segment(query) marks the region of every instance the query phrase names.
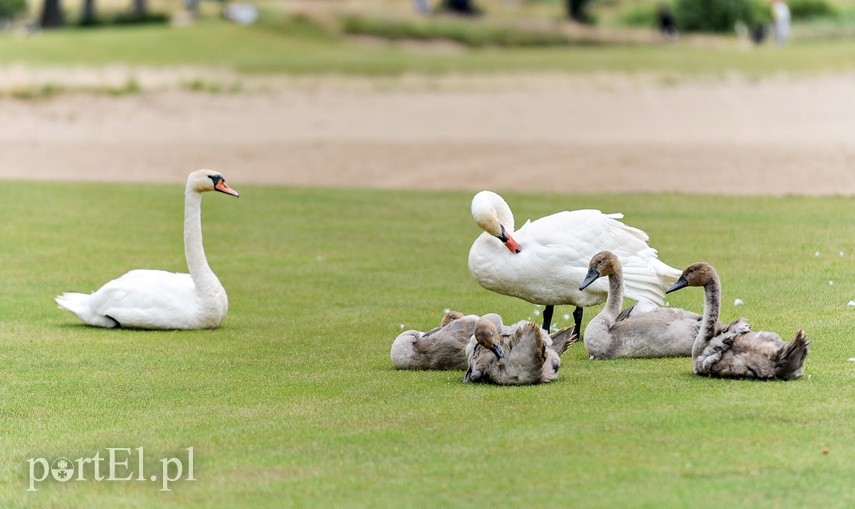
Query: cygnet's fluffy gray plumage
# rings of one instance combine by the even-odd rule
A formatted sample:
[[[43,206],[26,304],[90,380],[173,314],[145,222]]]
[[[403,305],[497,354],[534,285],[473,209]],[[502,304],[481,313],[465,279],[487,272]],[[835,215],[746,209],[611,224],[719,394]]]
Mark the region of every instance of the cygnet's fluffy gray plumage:
[[[800,329],[797,333],[795,339],[787,344],[778,334],[766,331],[752,332],[748,323],[741,318],[722,328],[718,321],[720,306],[720,281],[713,267],[706,263],[696,263],[685,269],[679,279],[668,291],[672,292],[688,286],[702,286],[705,291],[704,315],[701,328],[694,342],[692,352],[694,372],[699,375],[719,377],[768,380],[773,379],[789,380],[800,377],[803,373],[809,343]]]
[[[467,348],[468,368],[464,381],[490,383],[501,385],[523,385],[549,382],[556,379],[560,364],[560,356],[576,339],[571,327],[562,330],[550,336],[535,323],[523,321],[508,327],[503,326],[500,315],[488,314],[480,318],[476,324],[472,340]]]
[[[395,340],[391,348],[391,358],[393,366],[397,369],[425,370],[429,369],[444,370],[465,370],[468,366],[465,350],[474,332],[475,325],[479,317],[475,315],[465,315],[456,311],[449,311],[443,318],[440,326],[426,332],[411,330],[401,333]]]
[[[597,359],[690,356],[693,344],[700,328],[701,316],[692,312],[676,308],[661,308],[647,301],[641,301],[636,305],[621,312],[620,307],[623,301],[623,274],[619,258],[609,251],[604,251],[592,256],[589,265],[589,271],[580,288],[582,290],[601,277],[608,276],[609,290],[606,304],[599,314],[590,321],[585,330],[584,344],[590,358]]]

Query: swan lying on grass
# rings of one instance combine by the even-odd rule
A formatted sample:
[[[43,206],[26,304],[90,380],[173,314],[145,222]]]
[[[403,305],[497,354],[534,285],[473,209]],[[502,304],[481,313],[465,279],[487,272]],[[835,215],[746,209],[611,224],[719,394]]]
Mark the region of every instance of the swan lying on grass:
[[[165,329],[202,329],[218,327],[226,316],[228,308],[228,300],[225,290],[207,262],[202,242],[201,211],[202,192],[215,191],[236,197],[240,194],[228,186],[221,173],[210,170],[197,170],[189,174],[185,190],[184,237],[185,256],[190,274],[176,273],[159,270],[133,270],[109,282],[91,294],[68,292],[56,297],[58,306],[75,314],[88,325],[108,328]]]
[[[442,319],[440,326],[425,332],[413,330],[408,330],[400,334],[393,343],[391,349],[391,359],[393,366],[397,369],[407,369],[416,370],[425,369],[448,370],[464,370],[467,366],[465,350],[475,329],[475,325],[479,317],[475,315],[465,315],[456,311],[448,311]]]
[[[620,262],[614,254],[608,251],[603,251],[594,256],[590,261],[588,274],[580,287],[582,291],[600,277],[608,276],[609,290],[607,301],[602,311],[589,322],[585,330],[584,344],[591,359],[666,357],[691,355],[693,344],[700,328],[701,315],[681,309],[659,307],[644,301],[621,312],[621,305],[623,301],[623,277]]]
[[[699,375],[733,378],[760,379],[780,379],[787,380],[800,377],[803,373],[809,343],[800,329],[792,342],[785,343],[778,334],[766,331],[752,332],[748,323],[742,317],[723,328],[718,322],[720,307],[720,281],[713,267],[705,263],[697,263],[686,268],[679,279],[667,292],[672,292],[688,286],[702,286],[706,292],[702,325],[694,342],[692,352],[694,372]]]

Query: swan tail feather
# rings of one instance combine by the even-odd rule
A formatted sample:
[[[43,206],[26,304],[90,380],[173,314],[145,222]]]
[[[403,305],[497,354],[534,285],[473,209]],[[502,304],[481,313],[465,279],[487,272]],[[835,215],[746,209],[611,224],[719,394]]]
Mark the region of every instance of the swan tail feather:
[[[626,296],[631,299],[636,300],[646,299],[661,306],[665,304],[665,290],[679,278],[682,272],[662,262],[658,258],[652,257],[641,263],[629,263],[624,265],[623,270]]]
[[[92,312],[89,303],[90,295],[74,292],[66,292],[56,297],[55,300],[59,307],[72,313],[79,317],[83,322],[89,325],[108,328],[115,328],[119,326],[117,321],[106,316],[102,316]]]
[[[575,326],[570,326],[551,334],[552,345],[552,349],[560,356],[574,343],[579,339],[574,333]]]
[[[804,368],[804,362],[808,354],[810,342],[806,338],[803,331],[799,330],[794,340],[782,347],[777,353],[775,357],[776,365],[776,377],[784,379],[794,379],[799,377],[803,374]]]

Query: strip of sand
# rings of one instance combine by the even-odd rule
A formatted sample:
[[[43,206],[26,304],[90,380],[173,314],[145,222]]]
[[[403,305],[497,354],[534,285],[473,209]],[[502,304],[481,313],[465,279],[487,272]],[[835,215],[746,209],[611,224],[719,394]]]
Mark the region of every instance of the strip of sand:
[[[855,80],[850,74],[809,78],[676,83],[671,85],[617,77],[449,78],[440,83],[401,78],[398,82],[334,79],[309,82],[278,82],[233,93],[209,93],[166,87],[118,97],[95,93],[65,93],[39,100],[0,99],[0,179],[180,182],[191,168],[208,167],[223,170],[233,182],[323,186],[453,189],[514,189],[572,192],[671,191],[747,195],[855,195]]]

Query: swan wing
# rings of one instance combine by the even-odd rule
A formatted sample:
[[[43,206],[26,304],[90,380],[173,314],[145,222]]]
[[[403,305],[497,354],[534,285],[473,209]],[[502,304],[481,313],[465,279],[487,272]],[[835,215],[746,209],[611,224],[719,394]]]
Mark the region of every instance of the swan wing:
[[[637,303],[625,309],[619,314],[615,320],[615,322],[619,322],[629,318],[635,318],[641,315],[652,312],[656,312],[663,309],[654,303],[646,299],[642,298],[637,301]]]
[[[507,375],[512,380],[517,380],[522,383],[529,383],[540,381],[543,365],[546,360],[546,345],[544,341],[543,334],[539,326],[530,321],[517,328],[510,338],[510,350],[507,361]]]
[[[193,316],[197,308],[194,282],[188,273],[175,273],[159,270],[133,270],[120,277],[109,282],[90,296],[90,308],[95,314],[111,318],[123,327],[154,329],[173,329],[192,328]]]
[[[475,326],[479,318],[475,315],[468,315],[455,319],[444,326],[427,332],[415,342],[415,350],[424,360],[424,367],[431,369],[467,369],[467,359],[469,352],[467,348],[474,333]]]
[[[623,268],[626,297],[636,300],[644,299],[660,305],[664,304],[664,289],[678,279],[682,272],[658,260],[658,252],[647,244],[649,237],[644,231],[620,222],[621,214],[605,214],[598,210],[587,209],[582,210],[560,212],[534,221],[519,230],[516,239],[522,247],[523,253],[528,249],[534,251],[534,256],[545,266],[561,271],[562,285],[579,285],[586,274],[591,257],[600,251],[609,250],[617,255]],[[607,283],[604,279],[594,283],[590,288],[596,293],[607,293]]]
[[[466,348],[478,317],[472,315],[457,319],[442,327],[436,328],[424,333],[414,330],[409,330],[402,333],[397,337],[392,346],[391,355],[393,366],[398,369],[466,369],[467,363]]]

